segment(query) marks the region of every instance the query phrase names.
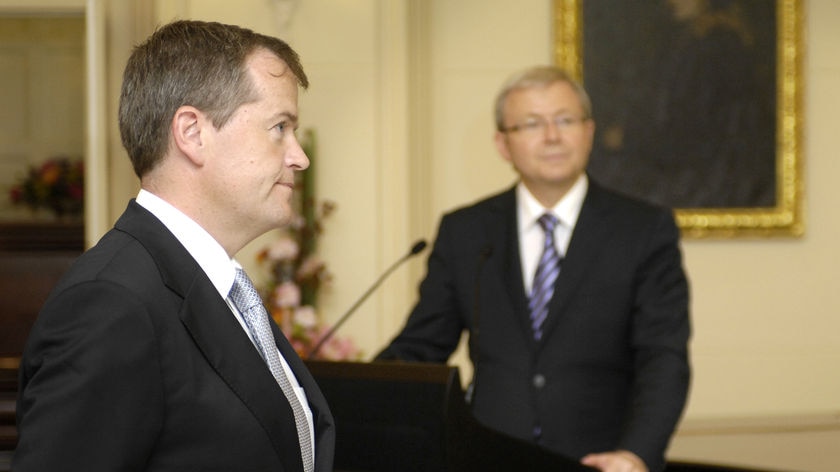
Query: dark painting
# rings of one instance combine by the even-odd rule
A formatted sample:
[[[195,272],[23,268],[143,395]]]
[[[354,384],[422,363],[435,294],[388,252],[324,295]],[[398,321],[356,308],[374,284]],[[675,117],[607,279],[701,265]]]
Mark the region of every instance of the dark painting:
[[[674,208],[705,209],[772,207],[777,206],[776,112],[777,43],[776,2],[768,0],[582,0],[582,79],[592,98],[596,131],[589,171],[597,181],[631,195]]]

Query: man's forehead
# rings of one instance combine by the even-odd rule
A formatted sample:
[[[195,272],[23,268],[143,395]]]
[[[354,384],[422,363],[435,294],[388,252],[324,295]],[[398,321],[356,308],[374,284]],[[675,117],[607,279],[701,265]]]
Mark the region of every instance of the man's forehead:
[[[260,52],[254,52],[246,64],[256,96],[256,100],[280,101],[285,103],[283,109],[295,115],[298,92],[298,82],[291,70],[285,62],[270,51],[264,50]],[[288,109],[291,105],[295,109]]]
[[[294,80],[293,75],[285,61],[269,50],[262,48],[257,48],[248,58],[246,62],[252,71],[258,75],[263,74],[270,77],[284,77],[289,76]]]
[[[573,85],[565,81],[556,81],[548,83],[531,84],[511,89],[505,98],[505,104],[516,103],[541,102],[552,102],[556,103],[561,102],[576,106],[583,106],[581,97],[577,92]]]

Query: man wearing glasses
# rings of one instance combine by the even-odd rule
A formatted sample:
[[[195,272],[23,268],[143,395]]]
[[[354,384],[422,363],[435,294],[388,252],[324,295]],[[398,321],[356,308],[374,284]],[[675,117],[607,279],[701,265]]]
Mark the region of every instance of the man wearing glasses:
[[[511,163],[520,180],[513,188],[443,216],[417,303],[402,331],[377,358],[445,363],[457,346],[462,330],[470,331],[469,348],[475,373],[469,393],[473,415],[487,426],[563,454],[602,471],[661,471],[665,465],[664,453],[686,402],[690,376],[687,345],[690,334],[688,283],[682,265],[678,231],[671,211],[618,195],[598,185],[586,173],[595,126],[585,90],[558,67],[535,67],[516,74],[504,85],[496,100],[496,146],[503,158]]]

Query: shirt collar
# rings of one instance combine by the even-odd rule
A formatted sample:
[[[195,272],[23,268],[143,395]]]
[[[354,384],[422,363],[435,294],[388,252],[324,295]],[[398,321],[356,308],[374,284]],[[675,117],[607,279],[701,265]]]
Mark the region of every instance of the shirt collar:
[[[537,220],[546,212],[554,214],[559,220],[562,225],[571,229],[575,227],[588,187],[588,177],[583,173],[559,202],[558,201],[553,208],[545,209],[521,181],[516,187],[519,216],[519,230],[523,231],[537,224]]]
[[[207,275],[213,285],[223,298],[227,298],[235,277],[235,270],[242,266],[235,260],[230,258],[222,246],[203,228],[197,223],[175,207],[161,198],[146,190],[141,189],[135,201],[145,208],[161,221],[192,256]]]

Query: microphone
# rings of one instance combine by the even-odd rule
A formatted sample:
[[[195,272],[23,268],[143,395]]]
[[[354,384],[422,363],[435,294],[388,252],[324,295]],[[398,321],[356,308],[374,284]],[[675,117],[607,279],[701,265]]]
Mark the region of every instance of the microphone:
[[[337,330],[356,310],[389,275],[398,267],[407,260],[423,251],[428,244],[423,238],[414,243],[409,252],[399,259],[388,268],[367,290],[342,316],[323,336],[307,355],[307,360],[313,359],[321,348],[334,334]]]
[[[467,389],[465,396],[465,400],[468,405],[471,405],[476,391],[477,376],[477,372],[479,364],[479,350],[478,345],[480,330],[481,300],[481,274],[485,264],[493,252],[493,246],[489,243],[482,248],[479,254],[475,279],[474,292],[474,298],[472,318],[472,326],[469,339],[469,346],[470,356],[473,357],[473,378]]]

